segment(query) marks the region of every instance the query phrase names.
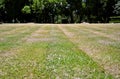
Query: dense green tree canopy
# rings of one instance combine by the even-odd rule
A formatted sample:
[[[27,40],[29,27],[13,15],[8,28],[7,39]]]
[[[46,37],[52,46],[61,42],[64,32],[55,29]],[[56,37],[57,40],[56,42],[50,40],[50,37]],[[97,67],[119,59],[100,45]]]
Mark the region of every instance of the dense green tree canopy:
[[[109,22],[111,16],[120,14],[120,1],[118,0],[0,0],[0,21],[7,22],[30,22],[47,23],[62,23],[60,22],[67,23],[79,23],[84,21],[89,22]]]

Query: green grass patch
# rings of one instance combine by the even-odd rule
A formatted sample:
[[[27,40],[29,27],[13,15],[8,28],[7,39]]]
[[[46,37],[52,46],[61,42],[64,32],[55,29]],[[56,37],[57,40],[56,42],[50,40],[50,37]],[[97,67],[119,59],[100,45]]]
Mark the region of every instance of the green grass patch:
[[[68,36],[68,38],[70,38],[74,44],[75,44],[81,49],[94,59],[94,61],[98,62],[98,63],[106,69],[107,69],[107,71],[115,75],[119,78],[119,70],[120,62],[119,64],[120,60],[120,56],[119,54],[120,50],[119,46],[120,48],[119,40],[115,40],[108,36],[114,36],[114,38],[118,38],[119,39],[120,37],[118,35],[114,35],[115,32],[116,33],[118,33],[118,30],[120,30],[117,24],[117,29],[117,31],[111,32],[107,33],[107,31],[112,31],[110,30],[116,29],[116,26],[115,28],[113,24],[113,28],[111,25],[110,27],[112,29],[109,29],[104,33],[103,28],[96,25],[95,29],[93,28],[94,26],[89,25],[91,26],[86,27],[88,26],[80,26],[76,27],[68,26],[64,26],[63,29],[64,29],[68,32],[66,33],[71,33],[72,35],[72,37]],[[109,28],[109,26],[104,26],[106,29]],[[99,30],[100,28],[102,30]],[[118,71],[116,71],[117,68]],[[93,33],[96,32],[98,33]],[[96,30],[97,28],[98,30]],[[110,68],[110,72],[109,70]],[[115,69],[115,72],[114,70]],[[116,72],[118,73],[115,73]]]
[[[18,78],[21,79],[114,79],[114,77],[105,71],[103,67],[93,60],[93,58],[89,57],[86,53],[78,48],[77,44],[80,44],[81,43],[75,43],[69,40],[71,40],[71,39],[63,33],[64,32],[57,27],[59,26],[52,26],[47,25],[49,26],[42,26],[32,27],[28,27],[29,30],[28,30],[23,33],[19,32],[17,32],[13,35],[9,35],[4,37],[6,40],[0,42],[0,50],[2,50],[0,54],[0,78],[3,79],[9,79],[7,78],[14,79]],[[20,38],[24,38],[27,37],[27,39],[36,39],[40,41],[28,42]],[[70,30],[73,32],[77,35],[75,38],[80,37],[78,31]],[[36,37],[35,37],[31,35],[37,34],[39,36],[39,34],[44,36],[39,37]],[[81,42],[85,43],[85,41],[91,42],[92,40],[89,41],[89,39]],[[42,40],[42,41],[39,39],[52,39],[50,40]],[[65,29],[69,30],[72,28],[67,28]],[[80,36],[85,38],[84,35],[83,35]],[[44,33],[46,30],[47,32],[48,33]],[[94,40],[92,41],[96,43]],[[87,33],[85,33],[85,34],[89,34]],[[83,38],[80,39],[83,40]],[[43,33],[42,32],[40,31],[43,31]],[[84,34],[84,32],[82,33],[83,34]],[[94,43],[89,43],[92,44]],[[10,52],[8,51],[11,50]],[[2,52],[5,51],[7,52]]]

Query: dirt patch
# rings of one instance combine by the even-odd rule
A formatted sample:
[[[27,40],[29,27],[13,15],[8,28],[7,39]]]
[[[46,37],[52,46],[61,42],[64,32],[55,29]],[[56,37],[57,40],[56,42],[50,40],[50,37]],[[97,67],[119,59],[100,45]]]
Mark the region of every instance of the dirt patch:
[[[104,66],[105,70],[109,71],[112,75],[117,75],[115,77],[117,78],[115,79],[120,79],[120,66],[119,68],[120,65],[116,64],[112,64],[107,66],[106,65]]]
[[[5,39],[4,38],[0,38],[0,41],[5,41]]]
[[[71,32],[66,32],[66,34],[69,38],[73,38],[74,36],[75,35]]]
[[[44,35],[42,34],[34,33],[36,34],[32,34],[31,37],[44,37]]]
[[[0,54],[0,56],[5,57],[13,56],[14,54],[15,53],[11,52],[7,51],[9,52],[2,52],[2,54]]]
[[[12,49],[8,51],[0,51],[0,57],[10,57],[16,55],[17,49]]]
[[[44,30],[40,29],[36,31],[35,34],[38,33],[39,34],[40,32],[40,34],[44,33],[48,33],[50,31],[48,30]]]
[[[0,76],[3,76],[7,74],[7,73],[2,71],[1,69],[0,72]]]
[[[115,43],[108,40],[98,40],[98,43],[105,45],[111,45]]]
[[[28,41],[26,42],[43,42],[52,41],[54,39],[50,38],[30,38],[26,40]]]
[[[47,28],[43,28],[46,26],[41,26],[38,30],[32,33],[29,37],[25,39],[27,43],[28,42],[42,42],[40,41],[44,42],[51,41],[53,39],[51,38],[50,37],[50,30],[44,30]]]
[[[120,39],[115,37],[112,36],[114,35],[108,35],[104,33],[96,31],[94,31],[86,29],[86,30],[91,32],[97,35],[109,38],[110,39],[117,41],[120,41]]]

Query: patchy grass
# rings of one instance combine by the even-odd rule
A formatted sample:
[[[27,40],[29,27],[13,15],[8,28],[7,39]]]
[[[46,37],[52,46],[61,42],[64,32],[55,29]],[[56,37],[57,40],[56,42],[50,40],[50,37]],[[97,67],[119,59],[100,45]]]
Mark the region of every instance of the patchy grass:
[[[0,34],[0,38],[2,38],[2,40],[0,40],[0,76],[1,79],[9,79],[7,78],[14,79],[18,78],[21,79],[112,79],[117,78],[119,77],[118,73],[119,69],[116,73],[117,74],[111,74],[113,73],[109,72],[110,64],[107,63],[111,63],[112,66],[119,64],[119,45],[117,40],[113,40],[109,38],[104,36],[98,35],[88,30],[92,28],[88,27],[83,27],[84,25],[54,25],[34,25],[24,24],[26,25],[21,25],[17,26],[13,25],[6,25],[5,24],[6,28],[2,24],[0,27],[3,27],[0,31],[2,34]],[[107,65],[108,69],[105,69]],[[109,56],[110,58],[108,62],[108,60]],[[3,28],[4,31],[2,31]],[[111,69],[114,70],[114,68]],[[87,30],[84,29],[89,29]],[[115,54],[113,53],[116,52]],[[118,77],[115,76],[117,75]]]
[[[86,25],[82,25],[70,26],[72,25],[60,27],[61,29],[71,41],[79,47],[79,49],[83,50],[85,52],[94,59],[94,61],[98,62],[105,70],[113,75],[117,78],[119,79],[120,77],[120,62],[119,64],[120,60],[120,36],[116,34],[120,32],[120,28],[118,23],[118,26],[117,24],[109,25],[111,24],[105,25],[96,25],[98,24],[94,25],[88,25],[84,24]],[[72,37],[69,36],[72,35]],[[117,27],[117,30],[115,30],[116,29]],[[113,38],[111,37],[114,36]],[[105,30],[106,28],[106,32]],[[113,30],[114,28],[114,31]]]
[[[10,29],[10,27],[13,29],[11,30],[7,30],[4,32],[0,33],[0,53],[1,53],[9,49],[13,48],[17,46],[19,46],[19,44],[22,44],[23,40],[21,39],[29,35],[35,30],[37,30],[38,27],[31,27],[27,26],[29,27],[25,26],[8,26],[9,27],[5,26],[6,28],[6,29]],[[3,29],[0,30],[1,32],[2,30]],[[4,27],[4,26],[0,26],[3,27]]]

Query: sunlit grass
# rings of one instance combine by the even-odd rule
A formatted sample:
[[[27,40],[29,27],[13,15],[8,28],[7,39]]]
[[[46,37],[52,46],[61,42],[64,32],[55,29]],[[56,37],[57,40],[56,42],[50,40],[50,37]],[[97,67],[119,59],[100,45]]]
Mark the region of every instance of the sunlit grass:
[[[95,60],[93,61],[96,61],[102,66],[106,69],[105,70],[112,74],[116,75],[116,78],[119,78],[120,77],[119,73],[120,75],[120,62],[119,64],[120,60],[120,36],[118,35],[114,35],[115,31],[116,33],[120,31],[120,27],[118,26],[119,24],[117,25],[110,26],[106,25],[102,26],[104,25],[86,25],[88,26],[84,25],[79,25],[75,27],[76,26],[63,26],[62,29],[65,30],[65,33],[71,41],[79,47],[79,49],[83,50],[85,52]],[[114,30],[114,34],[113,32],[113,28],[114,29],[116,29],[117,27],[117,31],[115,30]],[[72,37],[69,36],[69,32],[72,36]],[[104,27],[107,30],[105,31],[104,32]],[[96,31],[98,33],[93,33]],[[114,38],[110,38],[113,36],[114,36]],[[110,27],[111,29],[109,29]]]
[[[33,27],[19,26],[20,27],[14,26],[15,27],[11,30],[7,30],[6,32],[7,32],[5,35],[1,33],[0,36],[0,53],[1,53],[6,50],[10,49],[10,48],[18,46],[20,44],[22,44],[23,40],[21,39],[29,35],[35,30],[37,30],[38,27]],[[9,29],[11,27],[13,26],[11,26],[7,27],[6,25],[6,29]]]
[[[60,29],[58,25],[50,25],[24,26],[23,25],[19,28],[23,30],[15,31],[13,34],[12,30],[14,31],[15,28],[17,29],[17,27],[13,28],[5,31],[8,32],[12,33],[5,36],[0,36],[6,40],[1,40],[0,43],[1,44],[0,49],[1,50],[0,55],[0,78],[3,79],[17,79],[15,78],[24,79],[113,79],[115,78],[103,69],[105,68],[101,66],[100,62],[102,63],[103,61],[98,62],[88,55],[86,51],[79,49],[79,46],[85,46],[90,48],[93,46],[90,44],[94,44],[92,49],[101,48],[97,46],[105,46],[103,45],[98,45],[100,44],[96,42],[96,40],[101,39],[107,39],[104,37],[100,37],[97,35],[92,34],[94,39],[90,38],[91,33],[75,27],[64,27],[60,26],[64,29],[66,29],[66,32],[69,31],[73,34],[73,38],[68,38],[70,37],[66,35],[62,29]],[[106,52],[103,52],[102,55],[98,53],[98,56],[106,57]],[[94,51],[90,50],[92,54],[92,51],[94,55]],[[117,49],[115,46],[116,51],[117,51]],[[105,47],[105,51],[107,50]],[[111,49],[111,50],[115,51],[115,50]],[[120,58],[116,58],[117,60]],[[109,61],[111,62],[113,59]]]

